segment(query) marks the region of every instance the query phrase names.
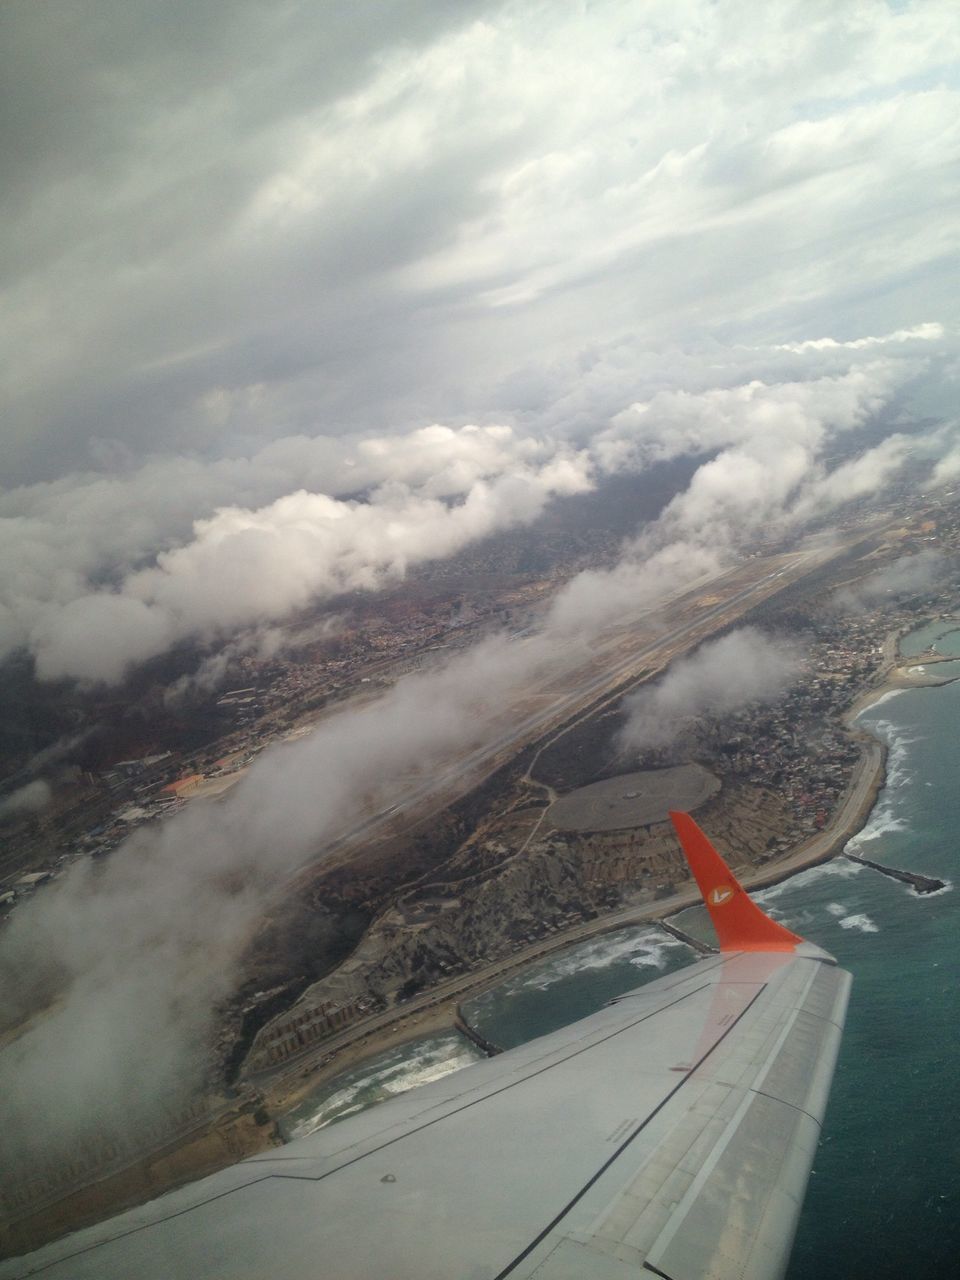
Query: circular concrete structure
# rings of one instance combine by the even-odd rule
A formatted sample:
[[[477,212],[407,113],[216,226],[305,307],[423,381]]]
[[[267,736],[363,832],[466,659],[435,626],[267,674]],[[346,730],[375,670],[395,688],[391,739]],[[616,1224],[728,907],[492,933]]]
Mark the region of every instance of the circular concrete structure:
[[[561,831],[594,832],[614,831],[646,826],[666,820],[670,809],[692,812],[718,792],[721,785],[719,779],[699,765],[689,764],[671,768],[626,774],[581,788],[558,799],[548,810],[547,819],[554,828]]]

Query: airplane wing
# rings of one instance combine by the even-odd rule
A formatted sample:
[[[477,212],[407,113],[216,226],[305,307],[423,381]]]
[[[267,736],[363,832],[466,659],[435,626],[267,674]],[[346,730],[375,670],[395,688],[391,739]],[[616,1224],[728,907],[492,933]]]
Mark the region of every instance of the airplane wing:
[[[675,825],[719,932],[720,953],[613,1000],[600,1013],[227,1170],[0,1267],[0,1277],[44,1276],[48,1280],[170,1277],[290,1280],[451,1279],[624,1280],[643,1276],[672,1280],[761,1280],[783,1276],[821,1127],[846,1009],[850,977],[824,952],[774,923],[753,904],[689,816],[674,815]]]

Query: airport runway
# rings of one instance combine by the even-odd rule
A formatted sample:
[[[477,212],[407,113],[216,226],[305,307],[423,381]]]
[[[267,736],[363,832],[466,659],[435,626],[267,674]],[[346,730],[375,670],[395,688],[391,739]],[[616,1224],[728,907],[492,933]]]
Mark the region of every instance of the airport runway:
[[[602,695],[623,696],[624,686],[647,671],[652,675],[707,636],[840,554],[846,548],[836,547],[827,551],[807,551],[775,557],[776,567],[719,602],[702,609],[637,647],[636,625],[664,613],[663,605],[616,627],[595,647],[588,664],[553,670],[548,680],[525,692],[523,702],[539,701],[543,705],[516,718],[516,704],[504,707],[499,729],[495,722],[489,737],[446,767],[426,778],[412,779],[382,807],[326,846],[319,858],[344,860],[357,845],[397,831],[398,822],[423,818],[449,806],[522,749],[581,712],[595,712]],[[696,599],[709,589],[714,595],[724,581],[742,574],[747,566],[741,565],[676,597],[666,608],[669,613],[696,608]],[[544,642],[543,634],[535,634],[516,643],[533,646]],[[314,855],[298,869],[298,874],[319,859]]]

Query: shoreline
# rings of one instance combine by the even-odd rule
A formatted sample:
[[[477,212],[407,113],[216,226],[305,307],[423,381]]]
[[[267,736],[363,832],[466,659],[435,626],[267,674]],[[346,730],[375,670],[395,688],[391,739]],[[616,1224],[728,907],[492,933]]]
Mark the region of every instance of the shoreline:
[[[655,926],[702,899],[691,881],[669,897],[629,905],[546,938],[510,956],[445,984],[414,1007],[389,1010],[345,1031],[323,1053],[315,1051],[274,1077],[248,1078],[237,1118],[247,1121],[243,1134],[226,1133],[216,1121],[204,1131],[203,1142],[188,1155],[178,1144],[137,1162],[136,1171],[150,1169],[149,1192],[139,1184],[140,1172],[130,1182],[132,1166],[98,1179],[44,1208],[6,1225],[0,1254],[21,1253],[104,1217],[103,1195],[110,1198],[112,1213],[141,1202],[160,1189],[153,1165],[176,1158],[177,1172],[161,1177],[164,1191],[186,1184],[240,1158],[263,1152],[283,1143],[281,1123],[294,1107],[323,1086],[379,1055],[420,1038],[454,1032],[458,1004],[504,982],[538,961],[594,938],[630,927]],[[903,672],[897,644],[901,632],[891,632],[883,645],[884,660],[870,684],[861,689],[841,716],[844,726],[855,733],[863,747],[831,823],[822,831],[809,835],[779,860],[760,868],[733,868],[744,886],[752,890],[772,886],[838,855],[848,840],[864,826],[885,783],[886,748],[882,742],[855,726],[856,717],[887,694],[905,689],[946,684],[952,680]],[[100,1207],[91,1213],[91,1199]]]
[[[308,1095],[367,1060],[411,1041],[454,1029],[458,1005],[507,980],[511,974],[549,956],[606,933],[643,925],[658,925],[701,901],[693,884],[665,899],[619,910],[541,942],[490,967],[496,972],[465,975],[455,992],[439,996],[436,1001],[405,1014],[402,1010],[392,1011],[390,1029],[372,1027],[365,1033],[358,1027],[355,1035],[333,1050],[329,1061],[310,1064],[306,1058],[298,1073],[256,1083],[276,1123]],[[860,691],[842,717],[844,725],[862,738],[863,748],[835,817],[824,830],[814,833],[773,864],[737,875],[744,887],[753,890],[769,888],[839,855],[844,845],[865,826],[886,781],[887,747],[872,735],[854,728],[858,715],[886,695],[903,689],[946,684],[950,680],[902,678],[898,667],[892,663],[881,683]]]

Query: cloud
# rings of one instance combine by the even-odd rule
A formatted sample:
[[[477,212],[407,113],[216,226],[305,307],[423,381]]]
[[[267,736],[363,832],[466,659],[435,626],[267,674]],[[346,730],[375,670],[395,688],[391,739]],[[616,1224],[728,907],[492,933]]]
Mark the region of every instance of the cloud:
[[[61,880],[18,908],[0,935],[0,1023],[6,1027],[45,1007],[0,1054],[0,1088],[5,1100],[5,1122],[0,1139],[5,1177],[16,1178],[58,1161],[78,1143],[135,1137],[159,1115],[182,1104],[201,1081],[215,1008],[231,989],[240,957],[266,907],[280,897],[295,868],[318,855],[326,841],[354,826],[368,814],[403,799],[420,779],[435,777],[455,756],[501,732],[511,697],[540,673],[563,670],[571,655],[545,639],[522,645],[495,638],[429,674],[407,677],[376,702],[329,717],[307,739],[269,749],[220,803],[195,802],[161,827],[141,828],[104,862],[77,862]]]
[[[933,485],[940,486],[954,482],[960,475],[960,447],[956,447],[945,454],[937,463],[934,469],[932,479]]]
[[[612,471],[650,461],[737,445],[755,454],[765,449],[773,455],[782,444],[800,446],[811,456],[822,448],[829,434],[846,431],[861,424],[881,407],[892,391],[912,374],[912,366],[900,362],[875,360],[830,376],[769,383],[756,378],[731,387],[716,387],[697,392],[674,390],[660,392],[648,401],[638,402],[613,416],[610,426],[599,432],[594,447],[601,464]]]
[[[749,626],[702,645],[692,655],[673,663],[661,680],[624,700],[623,708],[627,718],[620,736],[622,747],[629,752],[667,746],[694,721],[731,712],[749,705],[772,702],[796,679],[801,669],[802,653],[797,643],[781,638],[774,639]]]
[[[946,559],[941,551],[930,549],[911,555],[901,557],[888,566],[868,576],[854,586],[840,590],[834,596],[834,604],[843,610],[854,611],[870,608],[897,599],[908,598],[924,593],[941,580],[946,566]]]
[[[608,626],[655,607],[716,574],[724,562],[722,549],[681,541],[673,541],[654,549],[657,533],[655,527],[641,542],[627,547],[623,556],[614,568],[607,570],[586,570],[575,576],[553,599],[547,625],[549,633],[567,638],[600,633]]]
[[[204,465],[188,458],[149,463],[126,474],[89,476],[21,488],[0,496],[0,657],[24,646],[34,653],[41,678],[65,676],[113,681],[131,664],[161,652],[184,636],[217,634],[281,619],[300,606],[339,591],[374,587],[403,576],[409,565],[444,556],[487,534],[532,520],[552,497],[590,487],[590,459],[558,442],[525,437],[502,425],[451,427],[436,425],[391,437],[298,437],[277,441],[251,456]]]
[[[388,807],[463,753],[499,737],[515,697],[548,672],[552,681],[573,667],[599,635],[720,571],[743,536],[740,505],[716,499],[705,524],[689,496],[717,489],[716,458],[699,467],[688,490],[630,544],[613,570],[581,573],[558,594],[541,631],[519,644],[495,637],[425,675],[406,677],[378,701],[330,717],[303,742],[272,747],[220,804],[197,802],[159,828],[141,829],[103,864],[76,864],[63,880],[19,908],[0,938],[0,1017],[9,1026],[44,1008],[0,1054],[0,1083],[11,1117],[2,1134],[5,1165],[15,1177],[60,1161],[73,1144],[115,1134],[136,1135],[158,1115],[179,1106],[201,1083],[217,1006],[231,991],[251,933],[294,871],[372,811]],[[526,518],[554,488],[577,485],[585,472],[564,453],[530,462],[525,456],[501,477],[474,481],[462,503],[450,505],[395,483],[382,486],[365,502],[303,493],[256,510],[229,509],[200,524],[193,541],[122,579],[122,591],[101,594],[117,612],[99,646],[103,652],[125,625],[151,643],[144,619],[188,617],[221,624],[228,606],[235,626],[273,608],[271,576],[286,575],[312,593],[324,574],[387,574],[399,540],[406,556],[435,553],[438,538],[455,542],[508,518]],[[626,745],[633,750],[667,742],[686,720],[773,698],[797,674],[797,649],[747,628],[701,648],[627,703]],[[858,423],[889,381],[882,380],[768,393],[776,405],[790,404],[797,457],[774,492],[785,510],[799,482],[819,474],[816,448],[830,439],[830,426]],[[723,399],[727,436],[741,442],[722,453],[724,485],[756,481],[754,467],[776,468],[776,454],[760,427],[765,397],[755,387]],[[89,663],[99,662],[83,598],[71,634]],[[245,551],[226,589],[243,603],[221,605],[218,582],[239,539]],[[268,537],[267,553],[247,550],[247,534]],[[327,546],[345,521],[352,537]],[[700,411],[709,414],[718,398],[709,392]],[[271,559],[274,538],[282,540],[282,557]]]
[[[888,335],[863,337],[846,341],[838,341],[832,338],[809,339],[796,343],[778,344],[776,349],[800,354],[813,351],[837,350],[852,351],[893,344],[900,344],[915,341],[938,341],[945,336],[944,325],[934,322],[920,324],[909,329],[900,329]]]
[[[156,22],[140,4],[77,7],[58,1],[14,7],[6,20],[1,81],[13,101],[5,116],[3,381],[7,477],[50,478],[110,453],[215,456],[287,436],[408,429],[428,421],[465,422],[531,363],[546,367],[630,336],[662,358],[691,342],[779,343],[783,355],[822,334],[916,334],[933,321],[949,324],[955,302],[943,264],[956,249],[958,98],[949,73],[960,39],[960,20],[950,0],[840,7],[799,25],[792,3],[766,4],[762,21],[697,0],[636,6],[613,0],[550,15],[531,3],[358,3],[335,19],[300,0],[268,15],[256,4],[199,3]]]
[[[209,1032],[250,934],[290,873],[373,803],[389,804],[416,768],[435,769],[496,730],[496,715],[543,664],[562,669],[595,635],[718,571],[758,537],[790,533],[897,475],[917,405],[951,403],[956,389],[955,251],[960,109],[948,69],[960,44],[960,11],[950,0],[826,7],[799,24],[795,5],[719,6],[700,0],[605,1],[550,12],[530,3],[197,4],[153,11],[132,2],[77,6],[52,2],[11,8],[0,53],[6,110],[1,333],[7,490],[0,495],[0,654],[29,650],[41,675],[103,680],[189,636],[240,650],[269,640],[297,609],[347,589],[377,589],[422,563],[522,523],[591,482],[686,455],[702,460],[688,488],[626,546],[616,567],[578,575],[556,598],[542,634],[521,645],[498,641],[357,711],[334,718],[302,745],[272,749],[225,800],[135,837],[96,870],[83,866],[18,909],[0,939],[0,1002],[9,1019],[52,1001],[0,1058],[0,1081],[12,1120],[1,1139],[19,1161],[56,1159],[88,1133],[124,1131],[187,1094],[201,1076]],[[770,695],[792,677],[791,653],[749,632],[708,647],[661,682],[663,705],[630,704],[635,747],[665,724]],[[888,439],[851,458],[845,442],[885,410]],[[932,478],[946,484],[959,472],[949,441]],[[217,680],[221,655],[213,652],[194,679]]]
[[[281,623],[297,611],[349,590],[375,590],[400,580],[412,565],[448,557],[472,542],[536,519],[549,501],[582,491],[605,477],[687,454],[711,454],[684,493],[675,496],[655,534],[642,536],[627,560],[646,559],[670,543],[696,543],[712,563],[763,528],[768,536],[881,486],[908,456],[908,437],[893,434],[876,449],[828,474],[825,458],[847,432],[871,420],[918,372],[913,359],[852,359],[852,367],[827,375],[776,381],[751,380],[697,390],[663,390],[587,428],[570,429],[568,388],[556,404],[554,428],[534,436],[504,424],[429,427],[391,436],[297,437],[277,441],[252,455],[205,464],[193,459],[155,461],[129,471],[23,487],[0,498],[0,655],[24,647],[34,655],[38,676],[116,682],[134,665],[189,637],[209,642]],[[727,353],[733,377],[739,376],[738,354]]]
[[[77,7],[53,1],[10,11],[0,58],[8,95],[0,276],[6,484],[23,483],[0,496],[0,656],[27,647],[43,675],[116,680],[128,665],[183,639],[266,625],[344,585],[389,583],[408,565],[529,518],[546,501],[587,481],[693,451],[720,453],[688,500],[721,523],[735,514],[737,474],[760,496],[740,513],[755,524],[788,496],[813,510],[824,441],[897,397],[955,398],[956,302],[944,264],[956,253],[960,112],[948,70],[960,41],[960,16],[948,0],[825,11],[799,26],[791,3],[765,4],[762,21],[698,0],[636,6],[611,0],[551,15],[529,2],[358,2],[335,18],[299,0],[268,14],[257,4],[205,0],[155,21],[139,3]],[[676,507],[679,540],[695,517]],[[96,653],[95,631],[110,628],[112,641]]]
[[[348,591],[374,589],[402,579],[411,565],[445,557],[486,535],[533,521],[553,494],[578,492],[590,487],[584,459],[558,458],[536,471],[523,467],[489,482],[477,481],[459,504],[417,494],[401,483],[382,486],[366,501],[344,501],[300,490],[257,510],[228,507],[195,524],[193,541],[159,555],[156,565],[128,575],[117,590],[88,594],[44,615],[31,637],[41,680],[70,676],[113,683],[133,664],[165,651],[175,641],[197,635],[209,638],[287,616],[294,610]]]
[[[46,781],[38,779],[23,786],[0,798],[0,821],[12,816],[40,812],[48,806],[52,797],[51,788]]]
[[[822,471],[808,483],[792,508],[791,517],[796,520],[806,519],[816,514],[831,511],[845,503],[879,492],[902,467],[917,446],[917,442],[912,438],[895,433],[889,436],[877,446],[828,472]]]

